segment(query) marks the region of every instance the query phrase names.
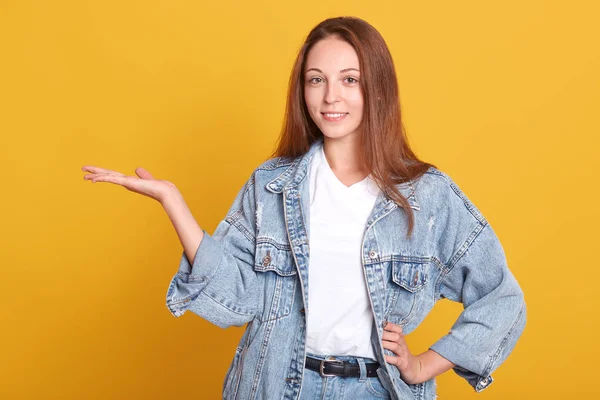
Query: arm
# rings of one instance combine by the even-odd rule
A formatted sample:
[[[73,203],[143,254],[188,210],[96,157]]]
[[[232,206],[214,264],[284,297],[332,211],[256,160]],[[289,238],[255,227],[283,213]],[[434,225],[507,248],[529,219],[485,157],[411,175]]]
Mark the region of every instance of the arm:
[[[428,350],[416,356],[419,360],[419,363],[421,367],[420,371],[420,375],[418,381],[424,382],[433,378],[449,370],[456,366],[454,364],[437,353],[431,350]]]
[[[251,178],[238,194],[224,220],[220,223],[212,236],[205,232],[199,233],[195,231],[191,216],[185,217],[190,211],[177,206],[177,201],[169,203],[167,212],[180,217],[174,225],[184,245],[184,253],[181,258],[179,269],[173,278],[167,291],[166,304],[173,315],[179,317],[189,310],[218,326],[225,327],[233,325],[240,326],[252,320],[257,313],[262,295],[261,284],[254,270],[255,238],[256,227],[255,218],[254,177]],[[202,238],[194,253],[194,242],[200,234]],[[191,225],[192,229],[185,229]]]
[[[476,237],[453,258],[453,264],[448,266],[440,278],[439,296],[463,303],[464,309],[453,326],[450,332],[429,348],[455,364],[454,371],[469,382],[477,391],[483,391],[493,380],[491,374],[508,356],[516,344],[524,329],[526,317],[526,307],[522,290],[508,268],[502,246],[488,222],[474,230]]]
[[[162,203],[163,207],[172,223],[175,230],[184,249],[185,254],[189,260],[193,261],[196,253],[204,235],[203,231],[197,223],[179,191],[176,189],[169,191]]]
[[[167,306],[174,316],[179,317],[189,309],[209,321],[219,326],[241,325],[252,320],[257,311],[261,297],[260,284],[254,271],[255,234],[256,228],[255,222],[254,175],[240,191],[226,217],[218,226],[213,237],[207,234],[197,224],[179,191],[171,182],[154,179],[150,173],[142,168],[135,169],[137,176],[127,176],[119,172],[92,166],[84,166],[82,170],[89,173],[83,179],[95,182],[105,182],[119,185],[130,191],[141,194],[159,201],[167,213],[178,235],[184,249],[184,253],[181,258],[179,269],[169,286],[167,294]]]
[[[386,361],[399,369],[403,380],[410,384],[422,383],[452,368],[459,375],[464,378],[478,391],[485,389],[493,380],[491,374],[508,356],[514,347],[524,328],[526,310],[522,292],[514,277],[507,267],[504,253],[498,240],[488,223],[479,229],[477,237],[473,240],[457,262],[442,275],[439,296],[462,302],[465,308],[448,334],[441,338],[425,352],[415,356],[408,349],[401,326],[389,323],[384,327],[383,347],[392,351],[396,356],[386,356]]]
[[[135,172],[137,176],[127,176],[119,172],[98,167],[92,166],[84,166],[81,171],[88,172],[84,177],[85,180],[89,180],[93,183],[100,182],[112,183],[123,187],[130,191],[153,199],[159,202],[163,207],[167,213],[176,231],[189,259],[192,260],[203,237],[203,231],[197,223],[184,200],[181,194],[174,184],[168,181],[155,179],[148,171],[143,168],[137,168]]]

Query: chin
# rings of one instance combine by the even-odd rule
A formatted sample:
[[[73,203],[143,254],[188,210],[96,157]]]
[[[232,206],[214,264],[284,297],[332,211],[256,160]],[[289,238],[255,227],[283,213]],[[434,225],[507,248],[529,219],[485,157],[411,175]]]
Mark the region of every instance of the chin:
[[[322,134],[325,138],[333,140],[337,140],[346,138],[354,136],[356,132],[354,131],[333,131],[325,129],[321,129]]]

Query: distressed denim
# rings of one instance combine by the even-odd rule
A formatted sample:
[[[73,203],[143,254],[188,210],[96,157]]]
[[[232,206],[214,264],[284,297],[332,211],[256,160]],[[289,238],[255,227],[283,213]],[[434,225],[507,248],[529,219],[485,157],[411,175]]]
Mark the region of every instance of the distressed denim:
[[[431,167],[421,178],[397,186],[408,200],[415,219],[413,234],[407,238],[407,217],[404,210],[381,193],[367,221],[361,251],[363,268],[374,320],[371,340],[377,360],[382,366],[378,371],[380,382],[393,399],[435,400],[435,378],[419,384],[406,384],[396,366],[385,363],[384,354],[393,354],[382,346],[383,326],[389,321],[402,326],[405,334],[410,334],[427,316],[437,301],[444,298],[463,303],[464,309],[448,332],[429,348],[456,364],[454,371],[479,392],[494,382],[491,373],[508,357],[525,327],[526,308],[522,291],[507,265],[503,249],[490,224],[447,174]],[[170,282],[166,297],[167,308],[178,318],[188,310],[221,327],[247,325],[226,376],[223,388],[223,399],[299,399],[305,373],[306,316],[308,312],[308,265],[310,248],[308,174],[309,161],[323,141],[316,141],[305,155],[294,159],[274,158],[258,167],[238,194],[226,216],[212,236],[206,233],[191,264],[183,253],[178,271]]]

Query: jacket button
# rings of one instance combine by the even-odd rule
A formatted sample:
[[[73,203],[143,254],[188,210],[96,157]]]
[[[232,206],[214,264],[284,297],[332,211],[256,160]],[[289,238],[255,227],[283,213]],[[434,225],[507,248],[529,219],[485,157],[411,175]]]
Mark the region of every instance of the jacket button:
[[[300,311],[300,313],[305,314],[305,310],[303,307]]]
[[[369,257],[372,258],[372,259],[377,257],[378,255],[376,251],[372,250],[369,253]]]
[[[267,255],[263,258],[262,263],[264,267],[268,266],[271,262],[272,261],[271,257],[269,253],[267,253]]]
[[[385,328],[387,326],[388,322],[385,318],[382,322],[382,328]]]

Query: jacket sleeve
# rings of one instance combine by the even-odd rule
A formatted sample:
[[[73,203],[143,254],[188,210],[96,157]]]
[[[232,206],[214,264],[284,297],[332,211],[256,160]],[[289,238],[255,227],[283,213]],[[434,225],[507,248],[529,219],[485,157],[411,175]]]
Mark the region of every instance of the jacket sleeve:
[[[182,316],[188,309],[212,323],[223,328],[234,325],[240,326],[252,320],[256,314],[262,291],[258,287],[260,283],[253,268],[255,249],[255,213],[254,180],[252,176],[238,194],[225,219],[220,223],[212,236],[205,232],[192,264],[189,262],[184,252],[180,261],[179,269],[171,281],[166,296],[166,305],[174,317]]]
[[[522,290],[507,265],[503,248],[491,227],[487,221],[478,225],[452,259],[454,263],[447,267],[441,279],[440,296],[463,303],[464,309],[448,334],[444,336],[429,348],[457,365],[453,370],[466,380],[478,392],[484,390],[493,380],[491,374],[508,356],[516,344],[524,329],[526,317],[526,307]]]

